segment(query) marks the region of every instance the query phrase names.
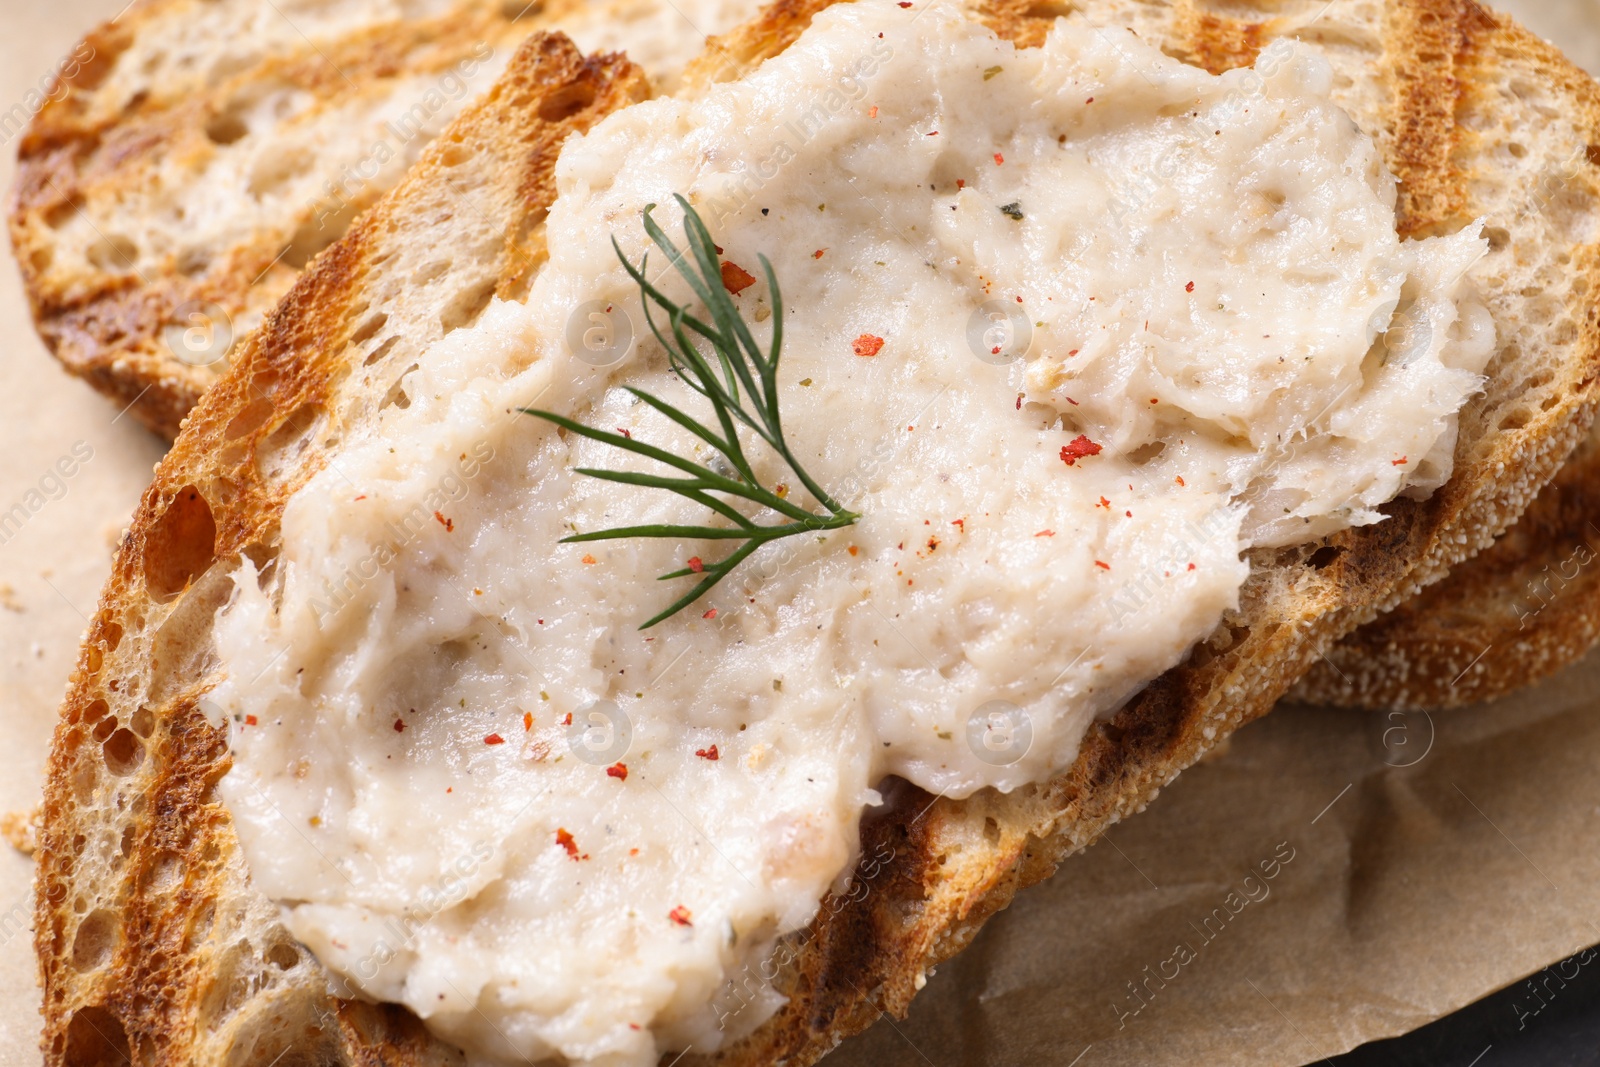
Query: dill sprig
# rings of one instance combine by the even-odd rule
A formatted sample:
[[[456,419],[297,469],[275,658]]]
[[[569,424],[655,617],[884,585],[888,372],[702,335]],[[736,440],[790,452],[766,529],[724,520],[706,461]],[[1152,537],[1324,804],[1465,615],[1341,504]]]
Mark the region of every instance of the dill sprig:
[[[667,353],[674,373],[713,407],[715,429],[651,393],[627,386],[627,391],[716,450],[727,461],[728,474],[624,435],[598,430],[549,411],[522,409],[580,436],[654,460],[689,476],[679,477],[579,467],[577,473],[607,481],[672,491],[728,520],[729,526],[649,525],[623,527],[566,537],[561,544],[633,538],[679,538],[743,542],[725,558],[661,575],[663,581],[700,576],[694,587],[639,628],[648,629],[696,602],[763,545],[795,535],[850,526],[860,517],[834,500],[801,466],[785,437],[781,420],[777,379],[783,334],[783,307],[779,287],[767,256],[759,256],[770,295],[773,327],[769,350],[763,353],[723,284],[718,249],[700,216],[682,196],[674,196],[685,215],[684,230],[690,254],[681,252],[651,216],[654,203],[643,211],[644,229],[709,311],[712,323],[705,323],[657,289],[647,277],[648,253],[635,268],[612,238],[617,255],[642,292],[646,322]],[[759,483],[737,433],[741,424],[778,454],[823,510],[810,512]],[[789,520],[773,525],[759,524],[714,493],[745,500]],[[657,323],[650,306],[661,308],[669,320],[670,338]],[[696,348],[690,332],[708,342],[714,362]]]

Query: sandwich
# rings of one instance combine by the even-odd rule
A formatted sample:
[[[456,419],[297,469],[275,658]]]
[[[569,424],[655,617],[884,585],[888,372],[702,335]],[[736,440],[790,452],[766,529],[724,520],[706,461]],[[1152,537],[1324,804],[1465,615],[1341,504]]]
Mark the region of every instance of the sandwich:
[[[536,34],[394,188],[310,265],[197,406],[142,501],[88,634],[53,743],[40,838],[38,937],[50,1064],[145,1059],[416,1063],[474,1061],[810,1063],[911,996],[992,915],[1283,695],[1331,645],[1494,541],[1552,477],[1592,422],[1598,338],[1586,299],[1595,265],[1573,216],[1593,208],[1596,87],[1550,47],[1487,11],[1395,1],[1377,23],[1363,4],[1245,23],[1169,5],[1098,3],[1073,14],[864,0],[775,6],[728,35],[670,98],[620,55],[583,56],[559,34]],[[1541,201],[1536,179],[1558,175],[1563,197]]]

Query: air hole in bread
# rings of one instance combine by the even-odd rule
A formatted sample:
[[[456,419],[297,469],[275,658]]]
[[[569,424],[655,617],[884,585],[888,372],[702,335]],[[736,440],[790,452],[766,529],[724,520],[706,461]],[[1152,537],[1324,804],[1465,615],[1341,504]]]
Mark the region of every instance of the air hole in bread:
[[[209,503],[195,486],[182,487],[170,500],[160,516],[151,526],[146,541],[144,560],[145,582],[148,594],[159,603],[174,599],[200,574],[207,570],[215,560],[216,526]]]
[[[153,713],[147,708],[141,707],[133,715],[130,723],[130,727],[136,735],[142,739],[148,739],[154,733],[155,721]]]
[[[394,406],[405,409],[410,407],[410,399],[404,388],[404,381],[407,376],[418,368],[418,364],[412,364],[399,376],[387,392],[380,406],[380,410],[390,406]]]
[[[103,699],[96,699],[84,710],[83,721],[91,725],[99,721],[109,713],[109,704]]]
[[[131,731],[125,728],[116,731],[104,742],[102,749],[108,771],[119,777],[125,777],[134,773],[142,762],[144,753],[144,746]]]
[[[1322,547],[1313,553],[1307,560],[1307,565],[1316,570],[1324,570],[1336,562],[1345,552],[1345,548],[1331,545]]]
[[[539,117],[545,122],[556,123],[564,121],[593,105],[597,97],[597,92],[594,86],[585,82],[579,82],[556,90],[545,95],[538,108]]]
[[[67,1027],[63,1061],[66,1067],[123,1067],[132,1063],[130,1045],[125,1028],[119,1019],[105,1008],[94,1005],[81,1008],[74,1012]]]
[[[109,273],[131,273],[137,266],[138,248],[132,239],[120,234],[101,235],[88,249],[88,259],[96,269]]]
[[[1497,427],[1504,432],[1520,431],[1525,428],[1531,420],[1531,413],[1525,408],[1520,407],[1504,415]]]
[[[267,961],[280,970],[290,970],[298,964],[300,957],[296,949],[290,943],[282,942],[271,947],[266,954]]]
[[[176,266],[179,273],[186,277],[194,277],[203,273],[209,266],[211,261],[210,255],[202,249],[190,248],[182,250],[178,257]]]
[[[118,719],[114,716],[101,719],[95,726],[92,735],[97,743],[102,743],[108,739],[118,726]]]
[[[145,871],[142,881],[143,888],[149,893],[158,894],[166,893],[178,886],[181,881],[184,864],[183,857],[171,851],[164,851],[158,855]]]
[[[387,338],[364,359],[363,366],[371,366],[385,357],[401,339],[397,334]]]
[[[388,321],[389,316],[383,312],[377,312],[365,320],[350,337],[350,344],[355,345],[363,344],[377,334]]]
[[[80,803],[87,803],[92,799],[98,779],[98,775],[92,759],[84,758],[75,762],[71,774],[71,783],[75,799]],[[76,740],[81,741],[81,734],[74,736],[69,734],[69,742]],[[77,746],[69,744],[68,752]]]
[[[113,652],[118,648],[124,632],[122,626],[114,622],[107,622],[102,629],[102,637],[106,652]]]
[[[217,145],[225,146],[234,144],[250,133],[249,127],[240,116],[231,110],[225,110],[211,117],[206,123],[204,128],[207,138]]]
[[[1488,240],[1491,253],[1503,251],[1511,243],[1511,235],[1507,229],[1500,227],[1489,227],[1484,230],[1484,237]]]
[[[306,403],[298,406],[283,419],[257,447],[256,464],[259,472],[268,482],[278,482],[297,466],[298,462],[311,445],[322,416],[322,409],[315,403]]]
[[[495,292],[496,280],[491,277],[457,294],[441,311],[440,322],[443,331],[447,334],[463,327],[470,326],[488,305]]]
[[[245,970],[253,961],[253,952],[249,940],[241,939],[220,952],[210,975],[210,984],[202,996],[198,1008],[198,1022],[206,1029],[213,1030],[222,1024],[232,1012],[250,996],[252,984]]]
[[[73,968],[81,972],[97,970],[108,962],[116,946],[119,926],[117,914],[107,909],[99,909],[89,915],[80,923],[73,941],[71,960]]]
[[[253,435],[270,417],[274,410],[274,405],[270,397],[262,395],[252,400],[229,422],[224,434],[226,441],[238,441]]]
[[[54,204],[43,213],[43,220],[46,226],[53,230],[59,230],[66,226],[79,212],[80,208],[77,201],[69,199]]]
[[[295,176],[306,172],[312,168],[312,160],[304,149],[286,151],[263,154],[251,174],[248,188],[249,194],[259,200],[276,193]]]

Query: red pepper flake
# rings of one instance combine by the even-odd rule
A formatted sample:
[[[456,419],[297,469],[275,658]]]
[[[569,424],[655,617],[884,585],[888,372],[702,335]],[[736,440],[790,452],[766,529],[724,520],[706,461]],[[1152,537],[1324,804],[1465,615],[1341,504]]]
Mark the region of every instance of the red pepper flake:
[[[397,718],[394,723],[393,726],[394,731],[398,733],[403,733],[406,728],[406,724],[404,723],[403,719]]]
[[[636,847],[629,849],[629,856],[636,856],[640,850]]]
[[[1155,405],[1159,403],[1159,398],[1150,398],[1150,404]]]
[[[1004,161],[1003,153],[997,152],[992,156],[996,165],[1003,165]]]
[[[955,526],[961,529],[964,534],[964,518],[951,521],[951,525]]]
[[[852,348],[855,355],[859,357],[874,357],[879,354],[885,343],[884,338],[864,333],[852,342]]]
[[[1195,284],[1192,280],[1186,284],[1186,292],[1193,293],[1195,289]]]
[[[878,112],[878,105],[872,105],[869,109],[869,118],[876,119]]]
[[[437,521],[446,528],[447,532],[453,532],[453,520],[448,519],[438,511],[434,511],[434,516]]]
[[[1095,562],[1095,566],[1106,571],[1110,571],[1111,569],[1110,565],[1102,561],[1096,560]]]
[[[492,746],[504,744],[505,742],[504,738],[497,733],[492,733],[484,737],[484,744]]]
[[[525,732],[531,731],[534,722],[534,718],[531,712],[524,712],[523,720],[524,724]]]
[[[561,725],[568,726],[572,725],[572,713],[570,712],[566,714],[566,715]]]
[[[1022,407],[1022,403],[1025,394],[1019,393],[1016,400],[1016,410],[1020,411]]]
[[[1034,537],[1037,538],[1053,537],[1056,535],[1054,530],[1046,529],[1035,534]]]
[[[702,560],[699,556],[695,556],[688,559],[687,564],[688,569],[695,573],[703,573],[705,568]]]
[[[718,609],[712,608],[703,614],[702,619],[713,620],[718,616]]]
[[[353,499],[358,502],[367,499],[366,493],[358,496]]]
[[[956,184],[958,190],[964,189],[965,183],[964,179],[958,179]]]
[[[669,919],[676,924],[682,926],[692,926],[691,915],[690,911],[681,904],[673,909],[669,914]],[[909,7],[910,3],[902,3],[901,6],[905,7]]]
[[[937,537],[930,537],[927,543],[927,547],[930,552],[935,551],[940,543]]]
[[[1082,350],[1078,349],[1074,349],[1068,352],[1068,356],[1069,358],[1077,355]]]
[[[813,252],[813,259],[820,260],[827,249],[819,249]]]
[[[258,726],[258,717],[252,714],[245,717],[244,722],[245,726]]]
[[[1191,572],[1196,570],[1196,564],[1191,562],[1187,566],[1187,570]]]
[[[695,756],[711,761],[717,761],[720,757],[719,751],[717,746],[714,744],[707,748],[695,750]]]
[[[1187,486],[1182,476],[1176,476],[1176,484],[1181,487]]]
[[[606,768],[606,774],[611,777],[624,781],[628,778],[628,769],[624,763],[620,762]]]
[[[1066,397],[1067,401],[1070,405],[1075,406],[1082,406],[1074,398]]]
[[[1393,461],[1392,465],[1396,466],[1400,466],[1408,464],[1408,455],[1396,461]]]
[[[582,557],[581,562],[586,565],[593,565],[598,562],[592,554],[586,554]]]
[[[1132,519],[1132,514],[1131,510],[1127,510],[1129,511],[1125,511],[1125,516]]]
[[[1086,101],[1086,105],[1094,102],[1095,98],[1090,96]]]
[[[855,545],[850,545],[847,550],[851,556],[856,556],[859,552],[859,548]]]
[[[638,1031],[642,1029],[641,1025],[636,1023],[628,1023],[629,1027],[633,1030]]]
[[[631,432],[627,429],[622,427],[617,427],[617,431],[625,438],[631,440],[632,436]]]
[[[1074,466],[1079,459],[1098,455],[1103,451],[1103,447],[1089,439],[1086,435],[1080,435],[1061,449],[1060,458],[1069,466]]]
[[[1103,496],[1101,496],[1097,505],[1097,507],[1109,509],[1111,502]]]
[[[742,268],[730,261],[723,261],[721,265],[721,278],[725,288],[730,293],[736,295],[756,282],[756,278]]]
[[[572,835],[565,828],[558,828],[556,835],[557,844],[564,849],[572,860],[577,861],[582,858]]]

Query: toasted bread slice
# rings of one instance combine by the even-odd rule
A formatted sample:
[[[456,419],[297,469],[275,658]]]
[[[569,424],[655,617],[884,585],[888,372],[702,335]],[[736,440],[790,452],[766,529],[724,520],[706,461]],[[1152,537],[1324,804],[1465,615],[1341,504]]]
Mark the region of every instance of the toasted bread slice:
[[[716,0],[676,5],[657,0],[440,0],[398,4],[388,0],[277,5],[256,0],[143,0],[87,37],[73,55],[82,57],[22,138],[10,230],[38,331],[63,365],[171,440],[183,417],[316,253],[340,237],[353,219],[396,184],[433,136],[496,77],[513,50],[536,28],[565,27],[584,45],[635,42],[653,79],[669,81],[703,46],[705,35],[755,13],[755,0]]]
[[[1295,687],[1292,697],[1310,703],[1377,708],[1438,709],[1491,700],[1556,673],[1586,655],[1600,639],[1600,452],[1599,429],[1586,439],[1554,480],[1512,529],[1482,554],[1452,570],[1448,578],[1347,637]]]
[[[217,677],[209,631],[242,555],[269,566],[286,497],[337,456],[341,434],[379,408],[429,343],[495,292],[519,297],[539,260],[540,228],[558,138],[639,92],[638,74],[611,56],[584,62],[558,38],[540,37],[519,54],[503,82],[432,147],[412,175],[312,265],[196,411],[142,501],[81,654],[53,742],[41,835],[37,940],[45,988],[45,1062],[360,1063],[452,1063],[452,1055],[401,1010],[334,999],[319,964],[288,937],[271,905],[251,886],[227,812],[211,789],[230,766],[225,740],[196,708]],[[1492,250],[1475,275],[1500,331],[1486,392],[1463,412],[1453,481],[1427,501],[1395,501],[1386,522],[1298,549],[1256,553],[1241,607],[1191,656],[1090,732],[1073,767],[1045,785],[954,802],[902,785],[863,827],[863,854],[894,857],[864,879],[871,890],[826,902],[811,928],[793,936],[776,984],[790,999],[777,1015],[715,1062],[809,1064],[886,1011],[902,1015],[930,967],[962,948],[991,914],[1130,813],[1240,725],[1262,715],[1331,644],[1483,548],[1519,515],[1588,428],[1595,411],[1600,332],[1588,299],[1600,274],[1600,255],[1591,244],[1600,190],[1587,147],[1600,142],[1600,90],[1553,49],[1514,25],[1452,0],[1393,0],[1379,17],[1365,0],[1334,0],[1318,18],[1227,19],[1182,3],[1103,0],[1072,16],[1129,25],[1170,52],[1215,68],[1246,63],[1272,38],[1295,33],[1334,64],[1339,101],[1377,138],[1403,183],[1399,222],[1406,233],[1450,231],[1486,217]],[[781,0],[693,74],[705,82],[782,50],[826,1]],[[1016,8],[983,12],[999,32],[1022,43],[1039,39],[1047,23]],[[1539,192],[1559,174],[1560,196]]]

